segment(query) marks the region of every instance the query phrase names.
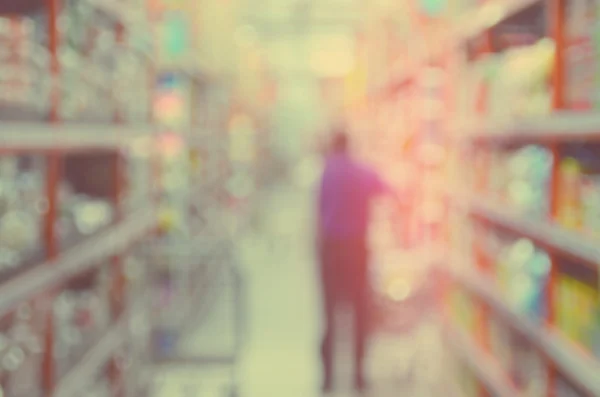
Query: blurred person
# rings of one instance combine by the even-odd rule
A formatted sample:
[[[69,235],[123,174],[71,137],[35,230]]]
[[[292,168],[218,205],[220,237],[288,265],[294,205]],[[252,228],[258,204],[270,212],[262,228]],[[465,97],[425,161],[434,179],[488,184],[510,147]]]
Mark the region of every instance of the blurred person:
[[[321,348],[321,354],[324,376],[322,387],[323,392],[330,392],[333,388],[333,370],[335,338],[334,319],[340,304],[347,300],[353,313],[354,349],[354,386],[357,391],[364,391],[367,387],[364,370],[364,361],[369,331],[369,322],[370,292],[368,270],[369,251],[368,242],[368,231],[370,219],[370,207],[374,198],[384,195],[395,195],[394,190],[372,169],[354,159],[350,152],[349,138],[343,127],[338,127],[333,135],[327,155],[321,182],[318,200],[318,220],[317,241],[322,282],[325,328]]]

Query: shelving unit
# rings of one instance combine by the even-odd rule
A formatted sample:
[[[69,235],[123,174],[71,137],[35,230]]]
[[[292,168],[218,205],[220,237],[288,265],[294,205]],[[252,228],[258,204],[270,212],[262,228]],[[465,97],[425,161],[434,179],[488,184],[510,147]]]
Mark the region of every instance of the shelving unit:
[[[28,6],[13,8],[11,15],[1,15],[6,5],[0,6],[0,40],[4,43],[0,63],[5,71],[0,81],[0,124],[1,200],[0,219],[5,231],[0,240],[2,259],[2,279],[0,283],[0,336],[1,340],[0,394],[10,396],[76,397],[104,388],[116,397],[138,396],[144,387],[139,368],[129,369],[120,352],[129,351],[128,363],[139,361],[150,347],[143,345],[149,298],[140,268],[147,240],[155,235],[158,224],[156,184],[152,182],[156,153],[154,138],[159,131],[153,121],[151,95],[154,82],[151,25],[145,4],[135,1],[32,1]],[[131,173],[132,169],[145,172],[147,179]],[[11,229],[20,239],[11,239]],[[30,255],[32,245],[39,254]]]
[[[480,299],[494,311],[503,317],[514,331],[522,335],[556,366],[559,371],[569,378],[569,380],[586,393],[594,396],[600,394],[600,382],[597,377],[597,372],[600,368],[600,363],[589,355],[575,347],[550,328],[541,325],[519,314],[509,306],[493,284],[482,275],[468,274],[455,270],[451,275],[456,282],[463,286]]]
[[[597,41],[599,11],[596,6],[575,0],[490,0],[478,5],[437,30],[433,22],[427,46],[422,47],[405,68],[391,67],[394,72],[385,87],[374,95],[374,107],[389,102],[408,114],[402,128],[411,130],[413,148],[426,141],[443,147],[444,167],[421,168],[415,189],[423,201],[434,196],[444,205],[443,233],[428,233],[429,243],[447,246],[444,263],[450,280],[444,301],[447,310],[446,323],[452,346],[477,380],[477,388],[465,390],[465,396],[515,395],[533,397],[567,397],[600,396],[598,377],[600,362],[598,317],[600,305],[600,252],[595,193],[600,172],[600,119],[598,114]],[[430,108],[444,117],[423,121],[415,105],[398,104],[398,97],[428,101],[423,95],[423,75],[437,81],[442,100]]]
[[[489,391],[495,396],[503,397],[516,396],[520,395],[518,391],[510,382],[502,370],[492,358],[485,357],[486,353],[477,347],[464,332],[458,329],[450,323],[446,323],[445,328],[446,338],[451,342],[453,350],[456,350],[459,357],[466,362],[470,369],[478,376]]]

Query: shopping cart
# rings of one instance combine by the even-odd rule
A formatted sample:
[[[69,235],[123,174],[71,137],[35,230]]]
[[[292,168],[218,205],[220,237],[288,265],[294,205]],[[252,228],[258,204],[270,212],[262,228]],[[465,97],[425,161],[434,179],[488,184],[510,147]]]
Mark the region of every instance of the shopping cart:
[[[156,254],[152,263],[154,285],[152,353],[153,391],[152,397],[237,396],[237,369],[238,358],[242,343],[244,318],[242,305],[243,279],[236,262],[232,243],[226,238],[207,239],[206,235],[201,243],[196,241],[181,245],[155,246]]]
[[[440,373],[439,366],[439,334],[435,319],[437,304],[436,300],[438,279],[433,268],[424,268],[424,264],[420,262],[420,253],[406,253],[399,257],[400,263],[375,277],[372,282],[374,322],[372,352],[376,357],[384,357],[383,361],[388,368],[377,370],[387,374],[388,378],[412,391],[407,395],[426,396],[440,395],[431,392],[437,387],[435,384]]]

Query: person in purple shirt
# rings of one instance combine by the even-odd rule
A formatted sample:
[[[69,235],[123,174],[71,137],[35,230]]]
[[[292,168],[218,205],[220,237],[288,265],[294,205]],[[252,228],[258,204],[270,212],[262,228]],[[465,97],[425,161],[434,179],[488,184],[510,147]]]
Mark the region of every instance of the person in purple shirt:
[[[349,137],[341,130],[334,134],[322,177],[318,200],[318,247],[324,299],[325,329],[321,347],[321,354],[324,373],[323,392],[330,392],[333,388],[333,348],[335,344],[334,329],[334,318],[338,307],[344,299],[348,301],[353,312],[354,342],[354,387],[361,392],[367,387],[363,366],[369,326],[369,293],[368,264],[369,250],[367,245],[371,203],[375,197],[388,194],[395,195],[395,191],[373,170],[353,159],[349,150]]]

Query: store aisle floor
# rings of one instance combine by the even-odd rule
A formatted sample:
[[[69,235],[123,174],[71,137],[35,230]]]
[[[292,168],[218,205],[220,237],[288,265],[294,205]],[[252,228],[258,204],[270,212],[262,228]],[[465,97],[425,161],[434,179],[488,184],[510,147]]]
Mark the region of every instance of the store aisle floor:
[[[263,202],[257,228],[239,241],[240,257],[246,285],[244,304],[247,311],[244,344],[238,369],[240,392],[243,397],[268,397],[272,396],[303,397],[319,397],[320,371],[317,347],[319,343],[321,326],[320,297],[313,250],[313,210],[314,194],[310,188],[295,183],[276,188]],[[414,382],[408,382],[402,376],[410,373],[411,354],[415,353],[414,339],[380,338],[375,339],[371,349],[373,380],[377,387],[372,395],[382,397],[393,395],[428,397],[424,389],[417,392]],[[165,373],[161,379],[163,386],[156,397],[171,397],[222,396],[226,373],[190,368],[185,376]],[[215,307],[210,318],[185,344],[184,351],[189,353],[219,349],[225,351],[231,347],[231,338],[226,336],[230,329],[228,309],[225,303],[221,308]],[[338,377],[342,384],[340,397],[350,395],[343,386],[350,383],[350,368],[340,364]],[[437,331],[430,326],[422,335],[429,334],[426,344],[431,347]],[[341,349],[338,360],[341,364],[350,362],[348,349]],[[187,385],[182,387],[184,377]]]
[[[311,237],[312,227],[311,211],[312,194],[310,190],[291,185],[277,188],[263,205],[261,220],[258,230],[243,241],[241,255],[247,279],[248,308],[249,312],[246,345],[241,366],[241,381],[244,395],[249,397],[270,395],[307,396],[315,395],[319,377],[315,347],[318,341],[320,316],[318,303],[320,299],[316,281]]]

